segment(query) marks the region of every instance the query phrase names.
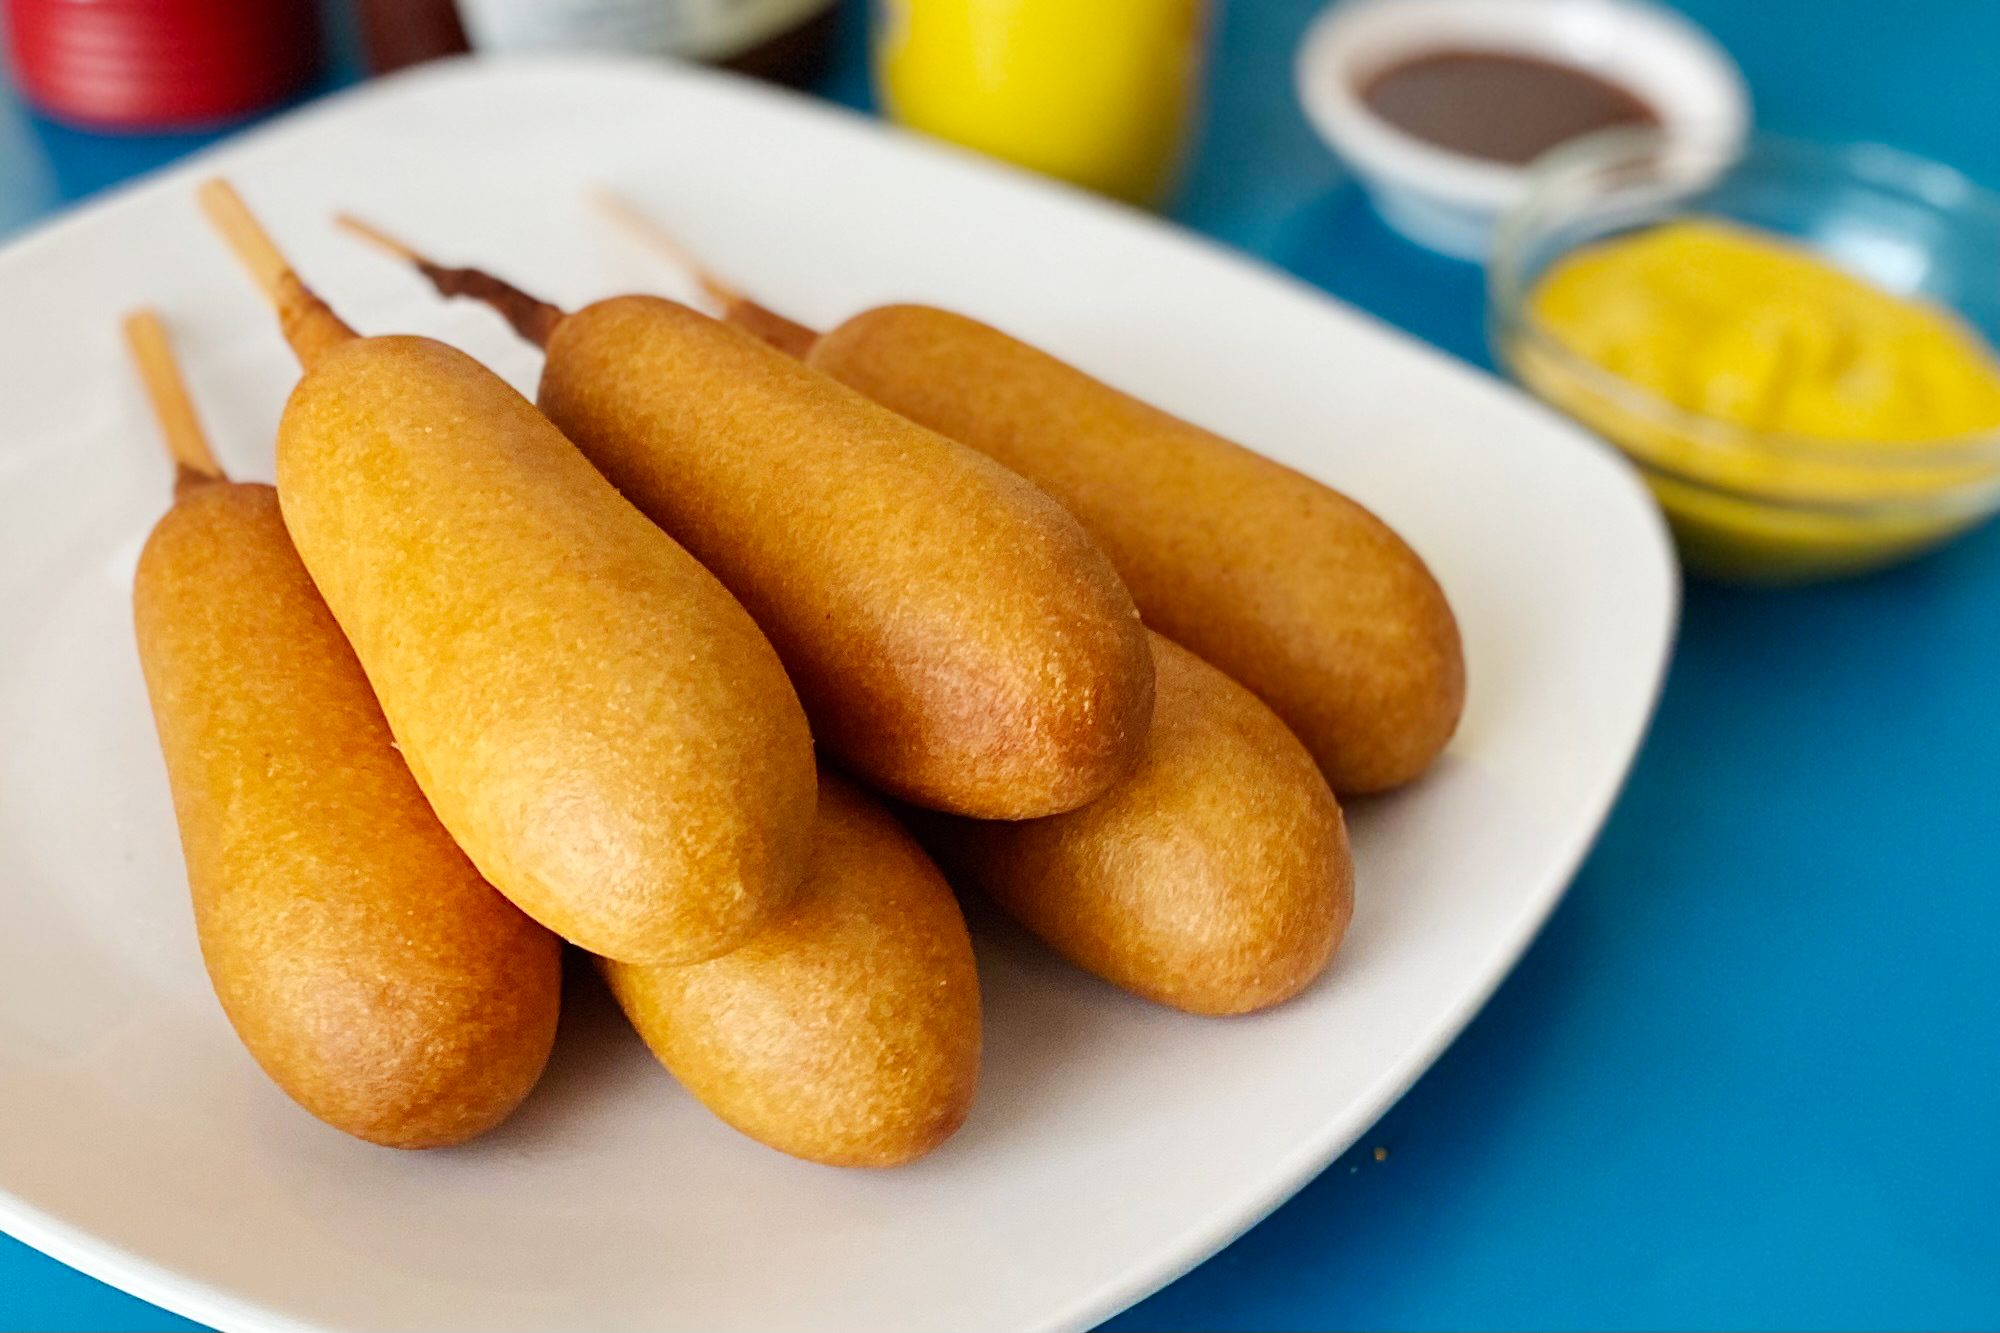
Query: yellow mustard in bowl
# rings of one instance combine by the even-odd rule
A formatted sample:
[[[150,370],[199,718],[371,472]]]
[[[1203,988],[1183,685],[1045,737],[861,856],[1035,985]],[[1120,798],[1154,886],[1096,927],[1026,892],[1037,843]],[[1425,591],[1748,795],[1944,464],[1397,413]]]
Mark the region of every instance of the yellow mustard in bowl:
[[[1934,544],[1980,518],[1984,506],[1960,501],[2000,483],[2000,361],[1972,329],[1941,307],[1879,288],[1794,243],[1739,225],[1694,216],[1585,246],[1551,263],[1527,294],[1524,325],[1507,336],[1502,350],[1525,383],[1623,448],[1642,464],[1693,568],[1727,577],[1768,580],[1816,577],[1876,566]]]

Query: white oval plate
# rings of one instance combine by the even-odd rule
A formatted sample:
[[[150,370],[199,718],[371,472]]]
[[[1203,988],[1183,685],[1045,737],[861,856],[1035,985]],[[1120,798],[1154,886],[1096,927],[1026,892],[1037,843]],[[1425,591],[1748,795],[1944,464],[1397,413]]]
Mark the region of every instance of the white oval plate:
[[[572,61],[433,68],[326,102],[45,229],[0,256],[0,789],[0,1227],[89,1273],[223,1329],[1006,1330],[1083,1328],[1177,1275],[1242,1231],[1352,1142],[1424,1070],[1489,994],[1558,898],[1610,805],[1646,724],[1672,634],[1676,568],[1651,502],[1621,461],[1527,399],[1274,273],[1142,216],[753,84],[653,65]],[[925,299],[975,313],[1353,493],[1411,537],[1442,578],[1463,620],[1472,684],[1470,711],[1446,761],[1418,788],[1352,809],[1361,899],[1350,939],[1327,976],[1298,1002],[1247,1021],[1200,1021],[1139,1003],[1068,969],[996,922],[979,922],[989,1020],[983,1093],[965,1130],[931,1159],[892,1174],[847,1173],[794,1162],[733,1134],[672,1084],[589,985],[580,985],[548,1080],[511,1123],[469,1148],[417,1156],[366,1147],[312,1121],[261,1077],[225,1025],[199,964],[170,807],[128,624],[135,551],[167,502],[168,471],[114,336],[118,314],[143,301],[167,311],[224,458],[242,475],[269,477],[271,429],[295,372],[267,314],[195,214],[192,181],[219,170],[236,180],[314,281],[364,330],[423,330],[458,341],[527,386],[536,360],[484,312],[432,302],[408,276],[328,229],[329,212],[350,206],[448,257],[474,258],[566,303],[675,281],[589,214],[579,192],[600,181],[620,187],[776,305],[821,321],[891,298]]]

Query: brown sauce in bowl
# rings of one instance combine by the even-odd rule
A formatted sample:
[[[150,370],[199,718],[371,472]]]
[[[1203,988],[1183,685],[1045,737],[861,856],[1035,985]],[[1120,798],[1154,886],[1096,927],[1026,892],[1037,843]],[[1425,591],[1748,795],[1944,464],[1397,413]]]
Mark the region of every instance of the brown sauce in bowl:
[[[1617,126],[1656,127],[1662,123],[1657,110],[1629,89],[1569,65],[1503,51],[1439,50],[1404,58],[1366,77],[1358,89],[1363,104],[1380,119],[1404,133],[1459,154],[1507,164],[1525,164],[1551,148],[1588,133]]]

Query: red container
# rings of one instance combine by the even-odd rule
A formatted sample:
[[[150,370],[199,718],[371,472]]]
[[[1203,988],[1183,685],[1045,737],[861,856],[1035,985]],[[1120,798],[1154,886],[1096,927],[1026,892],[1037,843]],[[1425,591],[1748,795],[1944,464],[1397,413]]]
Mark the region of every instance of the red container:
[[[236,118],[278,102],[309,83],[319,65],[320,37],[316,0],[6,0],[10,54],[18,91],[37,108],[57,118],[95,127],[150,130],[203,126]]]

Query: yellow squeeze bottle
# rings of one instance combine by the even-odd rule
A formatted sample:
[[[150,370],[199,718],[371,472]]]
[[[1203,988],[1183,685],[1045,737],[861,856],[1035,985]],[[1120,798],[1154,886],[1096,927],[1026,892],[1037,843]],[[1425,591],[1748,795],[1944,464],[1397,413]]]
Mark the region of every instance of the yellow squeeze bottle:
[[[875,50],[878,95],[889,116],[903,124],[1134,203],[1158,205],[1172,188],[1194,119],[1208,0],[880,0]]]

